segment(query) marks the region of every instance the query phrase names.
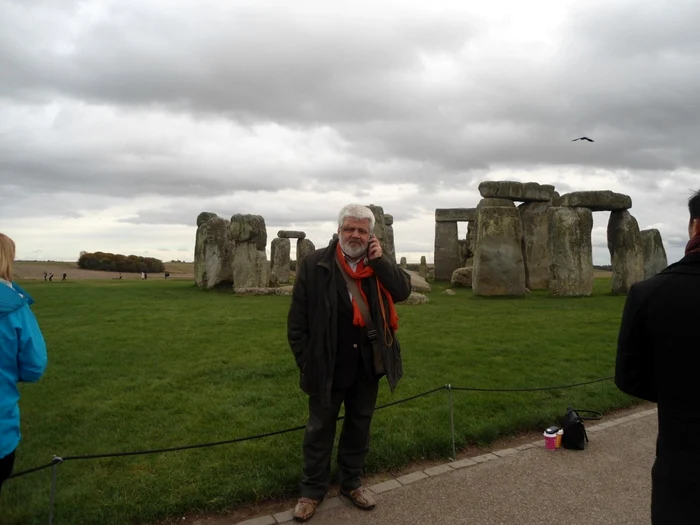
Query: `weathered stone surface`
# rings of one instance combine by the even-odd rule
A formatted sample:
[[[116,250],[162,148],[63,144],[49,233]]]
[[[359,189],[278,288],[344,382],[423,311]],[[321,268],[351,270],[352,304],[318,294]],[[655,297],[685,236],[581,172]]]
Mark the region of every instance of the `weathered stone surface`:
[[[593,291],[593,268],[591,234],[593,223],[592,210],[584,208],[550,207],[548,211],[549,225],[549,251],[551,260],[549,289],[552,296],[590,296]]]
[[[406,257],[401,257],[400,262],[400,267],[405,270],[407,269],[407,262]]]
[[[425,256],[421,256],[418,273],[423,279],[427,278],[427,263],[426,258]]]
[[[469,222],[467,226],[466,245],[467,250],[468,254],[466,258],[472,257],[475,252],[476,248],[476,241],[478,226],[478,222],[475,220]]]
[[[254,242],[244,242],[235,244],[232,263],[233,273],[234,291],[240,288],[253,288],[268,287],[270,267],[264,251],[258,250]]]
[[[277,238],[286,238],[290,239],[292,238],[299,239],[303,239],[306,237],[306,233],[302,231],[281,230],[277,232]]]
[[[197,220],[196,222],[198,227],[205,223],[212,218],[217,217],[217,214],[210,212],[203,212],[198,215]]]
[[[523,296],[525,292],[525,270],[522,249],[522,225],[520,215],[517,208],[497,207],[484,207],[479,210],[478,217],[478,237],[477,248],[474,259],[472,286],[475,294],[481,296]]]
[[[656,229],[641,230],[642,245],[644,261],[644,278],[646,279],[659,273],[668,266],[668,262],[660,231]]]
[[[298,239],[296,247],[296,264],[297,270],[300,266],[305,257],[311,253],[316,249],[314,244],[308,239]]]
[[[477,210],[487,207],[507,207],[514,208],[516,207],[515,203],[511,200],[498,198],[482,198],[477,205]],[[478,221],[478,214],[477,216],[477,223]]]
[[[387,255],[392,262],[396,262],[395,245],[393,225],[387,224],[385,226],[385,243],[384,245],[386,249],[384,254]]]
[[[456,222],[435,222],[434,264],[435,276],[437,280],[449,280],[454,270],[459,267],[462,259],[461,250],[458,238],[458,227]]]
[[[573,192],[562,195],[560,203],[562,207],[583,207],[591,209],[593,211],[613,211],[630,209],[632,205],[631,197],[627,195],[612,192],[606,189],[605,191],[587,191]]]
[[[456,294],[455,290],[447,289],[442,293],[449,296],[455,296]]]
[[[613,274],[612,279],[612,293],[627,293],[633,284],[644,279],[644,256],[642,246],[642,239],[637,220],[626,210],[612,211],[608,224],[607,236]]]
[[[424,278],[420,276],[416,271],[406,270],[406,273],[408,273],[411,279],[411,287],[412,291],[419,292],[431,292],[431,287]]]
[[[531,202],[536,201],[547,202],[551,200],[554,186],[548,185],[543,185],[533,182],[524,183],[511,181],[483,181],[478,188],[481,196],[485,198],[496,198],[509,199],[515,201]]]
[[[288,283],[290,278],[291,255],[291,243],[290,238],[274,238],[271,243],[271,262],[270,285],[274,287]]]
[[[262,251],[266,250],[267,240],[267,232],[264,218],[260,215],[240,214],[236,214],[231,217],[231,241],[238,243],[255,243],[257,250]]]
[[[464,265],[464,261],[471,257],[473,257],[473,253],[469,247],[468,240],[464,239],[465,240],[459,239],[458,242],[459,246],[460,260],[460,267]]]
[[[429,302],[429,300],[426,296],[416,292],[411,292],[410,296],[404,301],[397,304],[406,305],[416,305],[425,304]]]
[[[473,276],[473,267],[463,267],[455,270],[452,275],[451,282],[451,286],[459,287],[472,288]]]
[[[445,209],[435,209],[435,222],[442,222],[471,221],[476,220],[476,208],[449,208]]]
[[[395,260],[395,249],[393,245],[393,227],[387,227],[384,211],[382,207],[371,204],[367,207],[373,212],[375,218],[374,235],[379,241],[383,251],[394,263]],[[391,228],[391,233],[387,233],[387,228]]]
[[[554,191],[552,197],[551,202],[552,206],[556,206],[557,207],[561,206],[561,196],[558,191]]]
[[[206,214],[210,218],[201,224],[199,219],[205,214],[200,214],[198,221],[199,225],[196,234],[194,264],[195,283],[199,287],[205,289],[229,289],[233,283],[233,275],[231,265],[233,244],[230,239],[230,222],[213,214]]]
[[[390,226],[392,226],[394,222],[394,220],[393,215],[384,213],[386,214],[384,215],[385,221],[385,225]]]
[[[526,275],[526,287],[531,290],[545,290],[549,288],[550,268],[549,243],[549,229],[548,210],[552,205],[548,202],[530,202],[519,205],[520,214],[523,226],[523,247]]]

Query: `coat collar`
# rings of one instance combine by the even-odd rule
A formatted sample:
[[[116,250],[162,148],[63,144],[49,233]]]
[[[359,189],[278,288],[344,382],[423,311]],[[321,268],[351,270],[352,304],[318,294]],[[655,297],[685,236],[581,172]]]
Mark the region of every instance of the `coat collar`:
[[[700,274],[700,253],[692,253],[682,258],[681,260],[669,266],[660,273],[667,274]]]

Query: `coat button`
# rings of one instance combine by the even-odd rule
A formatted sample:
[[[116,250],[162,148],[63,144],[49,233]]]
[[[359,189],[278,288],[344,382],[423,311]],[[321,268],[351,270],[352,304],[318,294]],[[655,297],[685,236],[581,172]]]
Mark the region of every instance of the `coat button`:
[[[357,344],[353,344],[353,348],[357,349],[356,348],[359,346]]]

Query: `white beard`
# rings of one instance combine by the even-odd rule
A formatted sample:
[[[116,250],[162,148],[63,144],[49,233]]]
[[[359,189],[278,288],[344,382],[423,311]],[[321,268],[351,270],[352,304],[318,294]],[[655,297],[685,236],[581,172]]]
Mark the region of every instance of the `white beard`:
[[[353,259],[357,259],[365,255],[368,246],[362,246],[361,244],[349,243],[345,243],[341,240],[339,241],[342,251],[349,257]]]

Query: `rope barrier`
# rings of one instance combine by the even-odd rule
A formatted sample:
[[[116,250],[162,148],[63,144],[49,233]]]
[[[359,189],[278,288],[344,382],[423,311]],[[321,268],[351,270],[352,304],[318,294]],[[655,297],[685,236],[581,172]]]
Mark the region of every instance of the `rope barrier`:
[[[563,389],[592,384],[607,381],[613,379],[614,376],[604,378],[585,382],[566,385],[548,387],[528,388],[504,389],[473,388],[469,387],[457,387],[451,386],[452,390],[463,391],[495,392],[520,392],[541,391]]]
[[[137,451],[69,456],[59,457],[55,456],[51,463],[39,466],[13,474],[8,479],[16,478],[49,468],[67,461],[96,459],[145,455],[211,447],[260,439],[297,431],[305,429],[306,425],[260,434],[221,441],[165,448]],[[375,410],[379,410],[427,396],[442,390],[489,392],[529,392],[571,388],[612,380],[613,376],[605,378],[573,384],[548,387],[505,389],[498,389],[463,387],[457,387],[450,385],[446,385],[399,400],[375,407]],[[343,420],[345,416],[339,416],[338,421]]]

